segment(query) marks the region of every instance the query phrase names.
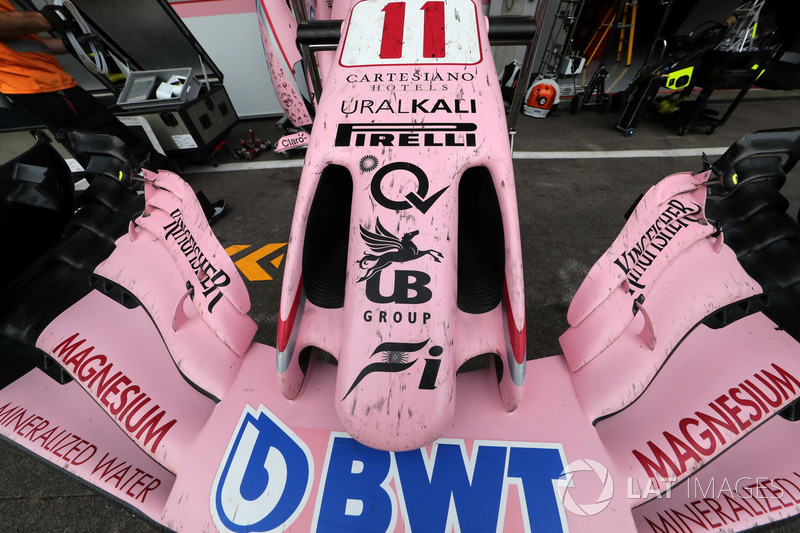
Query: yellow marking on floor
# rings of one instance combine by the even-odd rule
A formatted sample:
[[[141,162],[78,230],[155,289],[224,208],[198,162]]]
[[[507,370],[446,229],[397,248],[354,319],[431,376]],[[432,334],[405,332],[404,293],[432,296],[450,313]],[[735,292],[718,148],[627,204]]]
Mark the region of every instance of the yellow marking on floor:
[[[236,261],[235,264],[244,276],[251,281],[266,281],[274,279],[258,262],[258,261],[279,250],[287,245],[287,243],[270,243],[250,253],[244,257]],[[231,257],[232,256],[245,249],[250,247],[250,245],[233,245],[225,249]],[[284,255],[282,252],[278,257],[272,258],[269,262],[277,269],[280,265]]]
[[[225,249],[226,253],[230,256],[232,256],[241,251],[245,249],[250,247],[252,245],[233,245],[226,248]]]

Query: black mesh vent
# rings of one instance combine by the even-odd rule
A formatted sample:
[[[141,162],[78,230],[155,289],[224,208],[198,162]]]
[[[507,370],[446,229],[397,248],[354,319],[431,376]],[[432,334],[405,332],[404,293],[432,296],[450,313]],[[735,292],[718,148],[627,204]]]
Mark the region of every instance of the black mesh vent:
[[[780,416],[789,421],[794,421],[792,422],[800,421],[800,400],[796,400],[778,413]]]
[[[740,319],[765,309],[767,297],[763,295],[759,295],[736,302],[721,308],[705,318],[702,322],[708,327],[714,329],[721,329]]]
[[[0,279],[0,337],[5,337],[4,342],[11,343],[24,364],[36,366],[50,373],[46,364],[40,362],[41,354],[33,348],[41,332],[58,316],[92,290],[91,276],[94,269],[113,252],[115,240],[127,231],[130,214],[143,210],[144,198],[115,180],[104,176],[94,176],[90,186],[83,194],[84,206],[64,227],[63,236],[38,259],[27,263],[25,269],[13,277]],[[10,227],[27,227],[36,213],[19,214]],[[138,305],[138,301],[134,301],[120,293],[118,301],[124,300],[130,305]],[[8,381],[12,373],[0,372],[0,381]],[[4,234],[0,242],[8,249],[8,234]],[[25,346],[30,347],[34,356],[27,354]]]
[[[353,182],[349,172],[344,166],[330,165],[323,171],[309,212],[303,250],[303,277],[306,297],[308,301],[320,308],[343,308],[344,302]]]
[[[478,314],[487,312],[495,308],[502,301],[505,264],[505,247],[501,213],[495,189],[489,171],[484,167],[476,167],[466,171],[462,177],[459,187],[457,306],[460,310],[467,313]]]
[[[706,214],[709,220],[716,224],[720,229],[726,229],[739,223],[746,222],[748,218],[763,210],[777,210],[784,213],[790,204],[769,181],[749,183],[726,196],[718,199],[709,199],[706,205]]]
[[[100,292],[128,309],[134,309],[142,305],[138,298],[122,286],[110,280],[104,278],[93,273],[90,277],[90,284],[92,288]]]
[[[737,162],[736,167],[742,185],[722,197],[710,196],[706,204],[707,216],[723,234],[724,241],[735,253],[744,270],[762,287],[764,294],[726,307],[711,315],[702,322],[710,327],[722,327],[745,316],[761,311],[781,328],[800,342],[800,225],[787,211],[790,202],[778,191],[786,180],[780,157],[765,156]]]
[[[0,166],[0,242],[4,248],[3,259],[0,263],[0,286],[25,270],[27,266],[41,256],[60,239],[62,230],[74,211],[72,175],[66,163],[43,134],[37,134],[37,141],[34,146],[19,156]]]
[[[768,247],[779,242],[796,240],[800,233],[800,227],[796,221],[786,214],[778,214],[772,211],[766,211],[754,215],[747,224],[741,224],[728,228],[724,233],[724,242],[737,252],[737,257],[741,259],[753,254],[763,251]],[[752,230],[758,228],[757,232]]]
[[[72,378],[59,364],[44,352],[34,347],[14,341],[6,337],[0,336],[0,351],[3,355],[3,368],[0,374],[0,390],[23,376],[35,368],[39,368],[58,383],[63,384],[70,382]]]

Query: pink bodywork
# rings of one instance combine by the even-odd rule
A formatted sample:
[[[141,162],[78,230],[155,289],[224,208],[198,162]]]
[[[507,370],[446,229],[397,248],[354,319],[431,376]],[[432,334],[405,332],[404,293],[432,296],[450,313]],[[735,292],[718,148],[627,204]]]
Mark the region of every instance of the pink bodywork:
[[[118,240],[116,252],[96,268],[96,274],[130,289],[148,309],[171,353],[194,353],[192,358],[176,358],[175,363],[185,376],[218,399],[228,390],[241,364],[241,357],[250,346],[257,330],[256,322],[249,316],[250,298],[238,269],[214,236],[190,187],[175,174],[165,171],[155,173],[145,170],[146,209],[131,224],[129,235]],[[175,269],[184,283],[177,286],[165,277],[163,273]],[[148,257],[147,261],[129,261],[129,255]],[[139,286],[145,286],[147,290],[136,291]],[[219,346],[220,350],[208,350],[212,346]]]
[[[494,371],[478,369],[455,378],[462,391],[439,438],[419,449],[384,451],[359,445],[339,410],[342,365],[310,365],[296,399],[286,399],[275,373],[277,350],[252,341],[247,292],[209,227],[189,186],[171,172],[146,173],[146,208],[95,273],[98,287],[53,321],[41,335],[36,345],[74,379],[61,386],[36,368],[0,391],[0,434],[177,531],[313,531],[324,527],[342,530],[357,526],[388,531],[422,530],[434,523],[470,523],[482,530],[595,532],[678,531],[689,522],[702,529],[742,530],[795,514],[800,498],[799,466],[793,444],[800,435],[800,426],[775,415],[800,395],[800,361],[795,340],[760,313],[738,320],[732,328],[712,329],[702,324],[678,344],[661,325],[668,315],[680,320],[689,307],[675,303],[701,292],[722,274],[731,300],[753,293],[753,281],[740,273],[726,243],[703,232],[688,246],[674,234],[670,242],[684,249],[671,255],[671,264],[647,280],[646,308],[656,334],[643,337],[641,312],[598,355],[595,342],[572,344],[570,357],[586,363],[575,371],[561,355],[528,361],[527,392],[511,413],[498,403]],[[643,198],[622,234],[591,272],[607,267],[638,236],[646,235],[669,205],[677,216],[702,189],[686,188],[707,178],[682,174],[665,179]],[[580,293],[613,295],[618,275],[586,282]],[[312,319],[328,320],[299,295],[296,315],[314,332]],[[116,278],[142,305],[121,305],[108,296]],[[474,318],[473,331],[486,331],[502,315]],[[594,296],[578,307],[591,317],[605,300]],[[210,282],[220,270],[229,274],[230,282],[211,291]],[[703,217],[696,211],[681,229],[686,232]],[[188,296],[187,281],[196,289]]]
[[[587,412],[593,420],[620,411],[639,397],[665,362],[668,356],[693,325],[715,310],[732,303],[761,293],[762,289],[740,266],[733,252],[705,219],[706,186],[700,185],[709,180],[710,171],[698,174],[682,173],[666,177],[644,195],[617,239],[590,270],[572,301],[567,316],[571,327],[559,338],[566,360],[574,373],[575,388]]]
[[[560,338],[565,355],[526,361],[524,296],[515,193],[504,111],[480,7],[469,0],[404,4],[411,28],[426,28],[424,16],[444,17],[449,38],[443,42],[409,31],[399,47],[369,38],[389,1],[355,1],[311,134],[288,251],[276,349],[253,341],[256,329],[245,284],[209,226],[191,187],[173,172],[145,172],[145,208],[94,273],[93,290],[50,323],[35,343],[48,365],[57,364],[73,379],[62,385],[36,368],[0,390],[0,434],[175,531],[392,531],[443,530],[597,532],[743,530],[796,514],[800,503],[800,465],[796,450],[800,426],[777,415],[800,395],[798,343],[760,312],[718,330],[699,322],[711,312],[762,292],[705,217],[707,173],[669,175],[644,195],[619,236],[590,271],[568,311],[570,329]],[[497,195],[505,252],[500,304],[483,313],[464,312],[458,305],[459,182],[470,168],[484,169]],[[339,307],[315,305],[308,297],[304,243],[320,183],[333,177],[335,187],[351,186],[343,301]],[[333,355],[339,365],[303,363],[301,353],[310,346]],[[464,362],[486,353],[499,367],[455,374]],[[398,240],[411,255],[380,263],[381,255],[397,251]],[[330,219],[347,206],[333,205]]]
[[[314,347],[332,354],[338,362],[336,391],[332,401],[346,430],[359,441],[375,448],[401,450],[418,448],[436,439],[451,422],[456,404],[455,373],[468,359],[485,354],[497,354],[501,362],[500,393],[504,407],[511,412],[520,402],[524,372],[525,346],[524,294],[516,198],[504,108],[482,14],[471,1],[441,3],[446,26],[461,39],[441,41],[444,57],[423,57],[423,37],[408,20],[403,45],[389,53],[381,47],[381,33],[384,3],[354,2],[338,54],[339,67],[330,71],[311,136],[300,185],[286,260],[278,339],[278,366],[281,389],[288,399],[298,396],[305,377],[298,356],[304,348]],[[461,312],[456,304],[459,183],[466,170],[481,167],[488,169],[499,202],[505,238],[505,298],[492,311],[479,315]],[[344,168],[353,186],[344,301],[341,308],[324,309],[305,299],[302,262],[308,215],[323,173],[333,165]],[[369,280],[380,272],[382,295],[391,290],[391,275],[402,268],[424,273],[431,300],[417,306],[378,304],[367,295]],[[405,233],[420,254],[412,261],[390,263],[380,256],[391,248],[369,248],[369,235],[389,235],[398,241]],[[406,5],[403,16],[423,18],[423,1]]]
[[[306,98],[312,106],[318,101],[318,96],[310,94],[309,89],[314,88],[311,79],[304,73],[301,62],[301,56],[296,43],[298,22],[288,3],[282,0],[257,0],[256,7],[258,22],[270,76],[278,99],[286,115],[295,127],[310,126],[313,120],[306,105]],[[307,11],[304,16],[308,20],[330,20],[333,12],[343,18],[342,10],[347,9],[348,1],[330,2],[322,0],[303,2]],[[330,51],[319,51],[314,53],[320,80],[325,85],[327,76],[335,60],[335,54]],[[301,89],[301,83],[305,86],[305,90]]]
[[[295,45],[297,23],[287,3],[282,0],[257,0],[257,16],[270,75],[277,96],[287,117],[295,127],[310,125],[312,121],[298,84],[297,77],[303,78],[302,70],[296,73],[295,69],[299,67],[301,56]]]

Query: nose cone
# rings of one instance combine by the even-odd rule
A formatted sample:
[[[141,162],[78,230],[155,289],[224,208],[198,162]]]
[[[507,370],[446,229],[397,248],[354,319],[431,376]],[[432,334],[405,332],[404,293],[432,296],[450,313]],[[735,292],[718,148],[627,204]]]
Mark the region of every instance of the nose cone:
[[[402,451],[420,448],[438,438],[450,422],[453,416],[455,395],[453,366],[443,355],[443,349],[428,340],[418,343],[384,343],[376,349],[368,364],[358,368],[342,368],[341,361],[337,374],[337,413],[348,433],[364,445],[379,449],[393,451]]]

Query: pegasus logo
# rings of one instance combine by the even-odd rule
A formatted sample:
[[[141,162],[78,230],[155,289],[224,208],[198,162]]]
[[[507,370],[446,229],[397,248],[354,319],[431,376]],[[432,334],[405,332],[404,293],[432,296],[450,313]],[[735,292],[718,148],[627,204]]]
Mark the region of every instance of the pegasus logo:
[[[387,267],[394,263],[403,263],[421,258],[426,255],[430,255],[437,264],[443,256],[440,252],[431,249],[427,250],[420,250],[411,240],[420,233],[416,230],[404,234],[402,238],[398,238],[383,227],[378,219],[376,219],[376,232],[371,232],[360,225],[360,233],[366,244],[375,254],[365,253],[363,257],[357,262],[362,269],[366,269],[366,273],[357,282],[368,280]]]

